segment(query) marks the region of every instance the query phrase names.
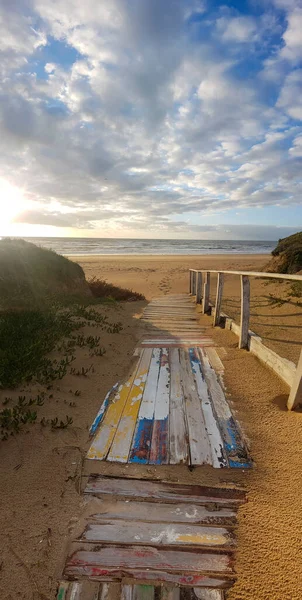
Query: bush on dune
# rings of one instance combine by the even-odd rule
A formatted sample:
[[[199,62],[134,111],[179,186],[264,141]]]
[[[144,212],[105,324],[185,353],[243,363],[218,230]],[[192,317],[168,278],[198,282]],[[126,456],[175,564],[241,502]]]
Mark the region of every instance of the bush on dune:
[[[272,252],[273,257],[263,270],[270,272],[289,274],[295,274],[302,270],[302,232],[300,232],[285,238],[280,239],[276,247]]]
[[[94,297],[99,298],[109,297],[117,301],[132,301],[143,300],[145,299],[144,295],[134,291],[126,288],[122,288],[109,283],[105,280],[101,280],[95,277],[87,282]]]
[[[0,308],[7,308],[40,307],[53,298],[73,296],[90,297],[91,292],[85,278],[83,269],[76,263],[50,250],[39,247],[32,243],[21,240],[5,239],[0,241]]]

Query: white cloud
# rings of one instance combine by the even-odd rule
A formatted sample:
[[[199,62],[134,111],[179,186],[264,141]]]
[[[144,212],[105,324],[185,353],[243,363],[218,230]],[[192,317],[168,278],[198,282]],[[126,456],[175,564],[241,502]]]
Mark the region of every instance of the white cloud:
[[[280,95],[277,102],[277,106],[283,108],[288,114],[292,119],[302,120],[302,69],[297,69],[290,73],[286,78],[283,86],[281,90]]]
[[[264,19],[241,17],[219,17],[218,27],[223,45],[219,46],[217,37],[196,40],[195,10],[198,23],[205,8],[200,3],[175,0],[145,0],[75,3],[71,0],[34,0],[34,11],[25,17],[15,10],[10,17],[9,36],[14,36],[15,46],[11,50],[8,35],[4,52],[15,60],[0,85],[0,174],[26,190],[35,208],[19,214],[19,222],[72,227],[147,230],[151,222],[153,229],[177,231],[188,228],[185,215],[223,213],[237,207],[282,205],[299,202],[299,129],[291,126],[289,119],[297,119],[300,115],[298,91],[300,71],[292,70],[292,60],[282,58],[284,82],[276,106],[267,105],[262,81],[254,73],[248,79],[235,75],[244,43],[260,39],[264,29]],[[34,50],[45,43],[47,34],[62,42],[62,62],[50,58],[51,38],[46,60],[39,65],[44,77],[34,74],[40,54]],[[284,39],[288,48],[297,48],[293,22],[290,17]],[[64,45],[81,53],[73,64],[64,63]],[[176,215],[184,215],[183,225],[173,223]],[[28,69],[21,68],[32,56],[35,60]],[[2,10],[4,22],[7,17],[7,8]]]

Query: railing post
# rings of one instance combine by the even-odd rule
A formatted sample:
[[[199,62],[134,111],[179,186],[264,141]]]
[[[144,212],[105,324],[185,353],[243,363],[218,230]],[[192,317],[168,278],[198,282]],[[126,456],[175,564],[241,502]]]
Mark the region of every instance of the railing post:
[[[208,272],[206,272],[205,277],[204,290],[202,304],[202,313],[204,313],[208,312],[209,308],[210,287],[210,273]]]
[[[192,272],[193,271],[189,270],[189,293],[191,296],[192,292]]]
[[[202,273],[199,271],[197,274],[197,280],[196,299],[196,303],[199,304],[201,303],[202,291]]]
[[[224,277],[223,273],[218,273],[217,284],[216,299],[215,306],[214,319],[213,326],[215,326],[219,325],[220,319],[220,315],[222,299],[223,287],[224,281]]]
[[[248,348],[249,334],[250,303],[250,282],[249,277],[245,275],[241,275],[241,311],[240,326],[239,347],[240,349],[244,348]]]
[[[195,296],[196,294],[196,271],[193,271],[192,286],[192,295]]]
[[[296,372],[287,403],[288,410],[292,410],[296,406],[302,402],[302,350],[301,350]]]

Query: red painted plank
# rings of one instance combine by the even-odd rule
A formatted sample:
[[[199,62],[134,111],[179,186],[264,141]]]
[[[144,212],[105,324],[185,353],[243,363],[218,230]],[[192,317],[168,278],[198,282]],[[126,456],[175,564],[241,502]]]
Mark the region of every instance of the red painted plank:
[[[66,564],[65,575],[71,574],[70,569],[74,567],[81,567],[83,575],[87,567],[97,567],[106,571],[109,569],[114,570],[146,570],[159,571],[163,570],[172,573],[177,572],[203,574],[214,573],[223,576],[232,575],[232,555],[225,553],[212,553],[200,551],[199,549],[191,550],[178,550],[180,549],[162,550],[154,547],[146,546],[126,546],[108,545],[100,544],[96,546],[93,544],[73,544],[73,552],[67,560]]]

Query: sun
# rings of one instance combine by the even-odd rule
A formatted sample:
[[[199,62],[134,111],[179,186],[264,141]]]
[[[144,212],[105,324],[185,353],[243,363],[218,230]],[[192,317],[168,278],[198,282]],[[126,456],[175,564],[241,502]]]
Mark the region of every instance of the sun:
[[[22,190],[11,184],[4,179],[0,179],[0,222],[2,226],[10,224],[18,214],[20,212],[24,209],[24,198]]]

